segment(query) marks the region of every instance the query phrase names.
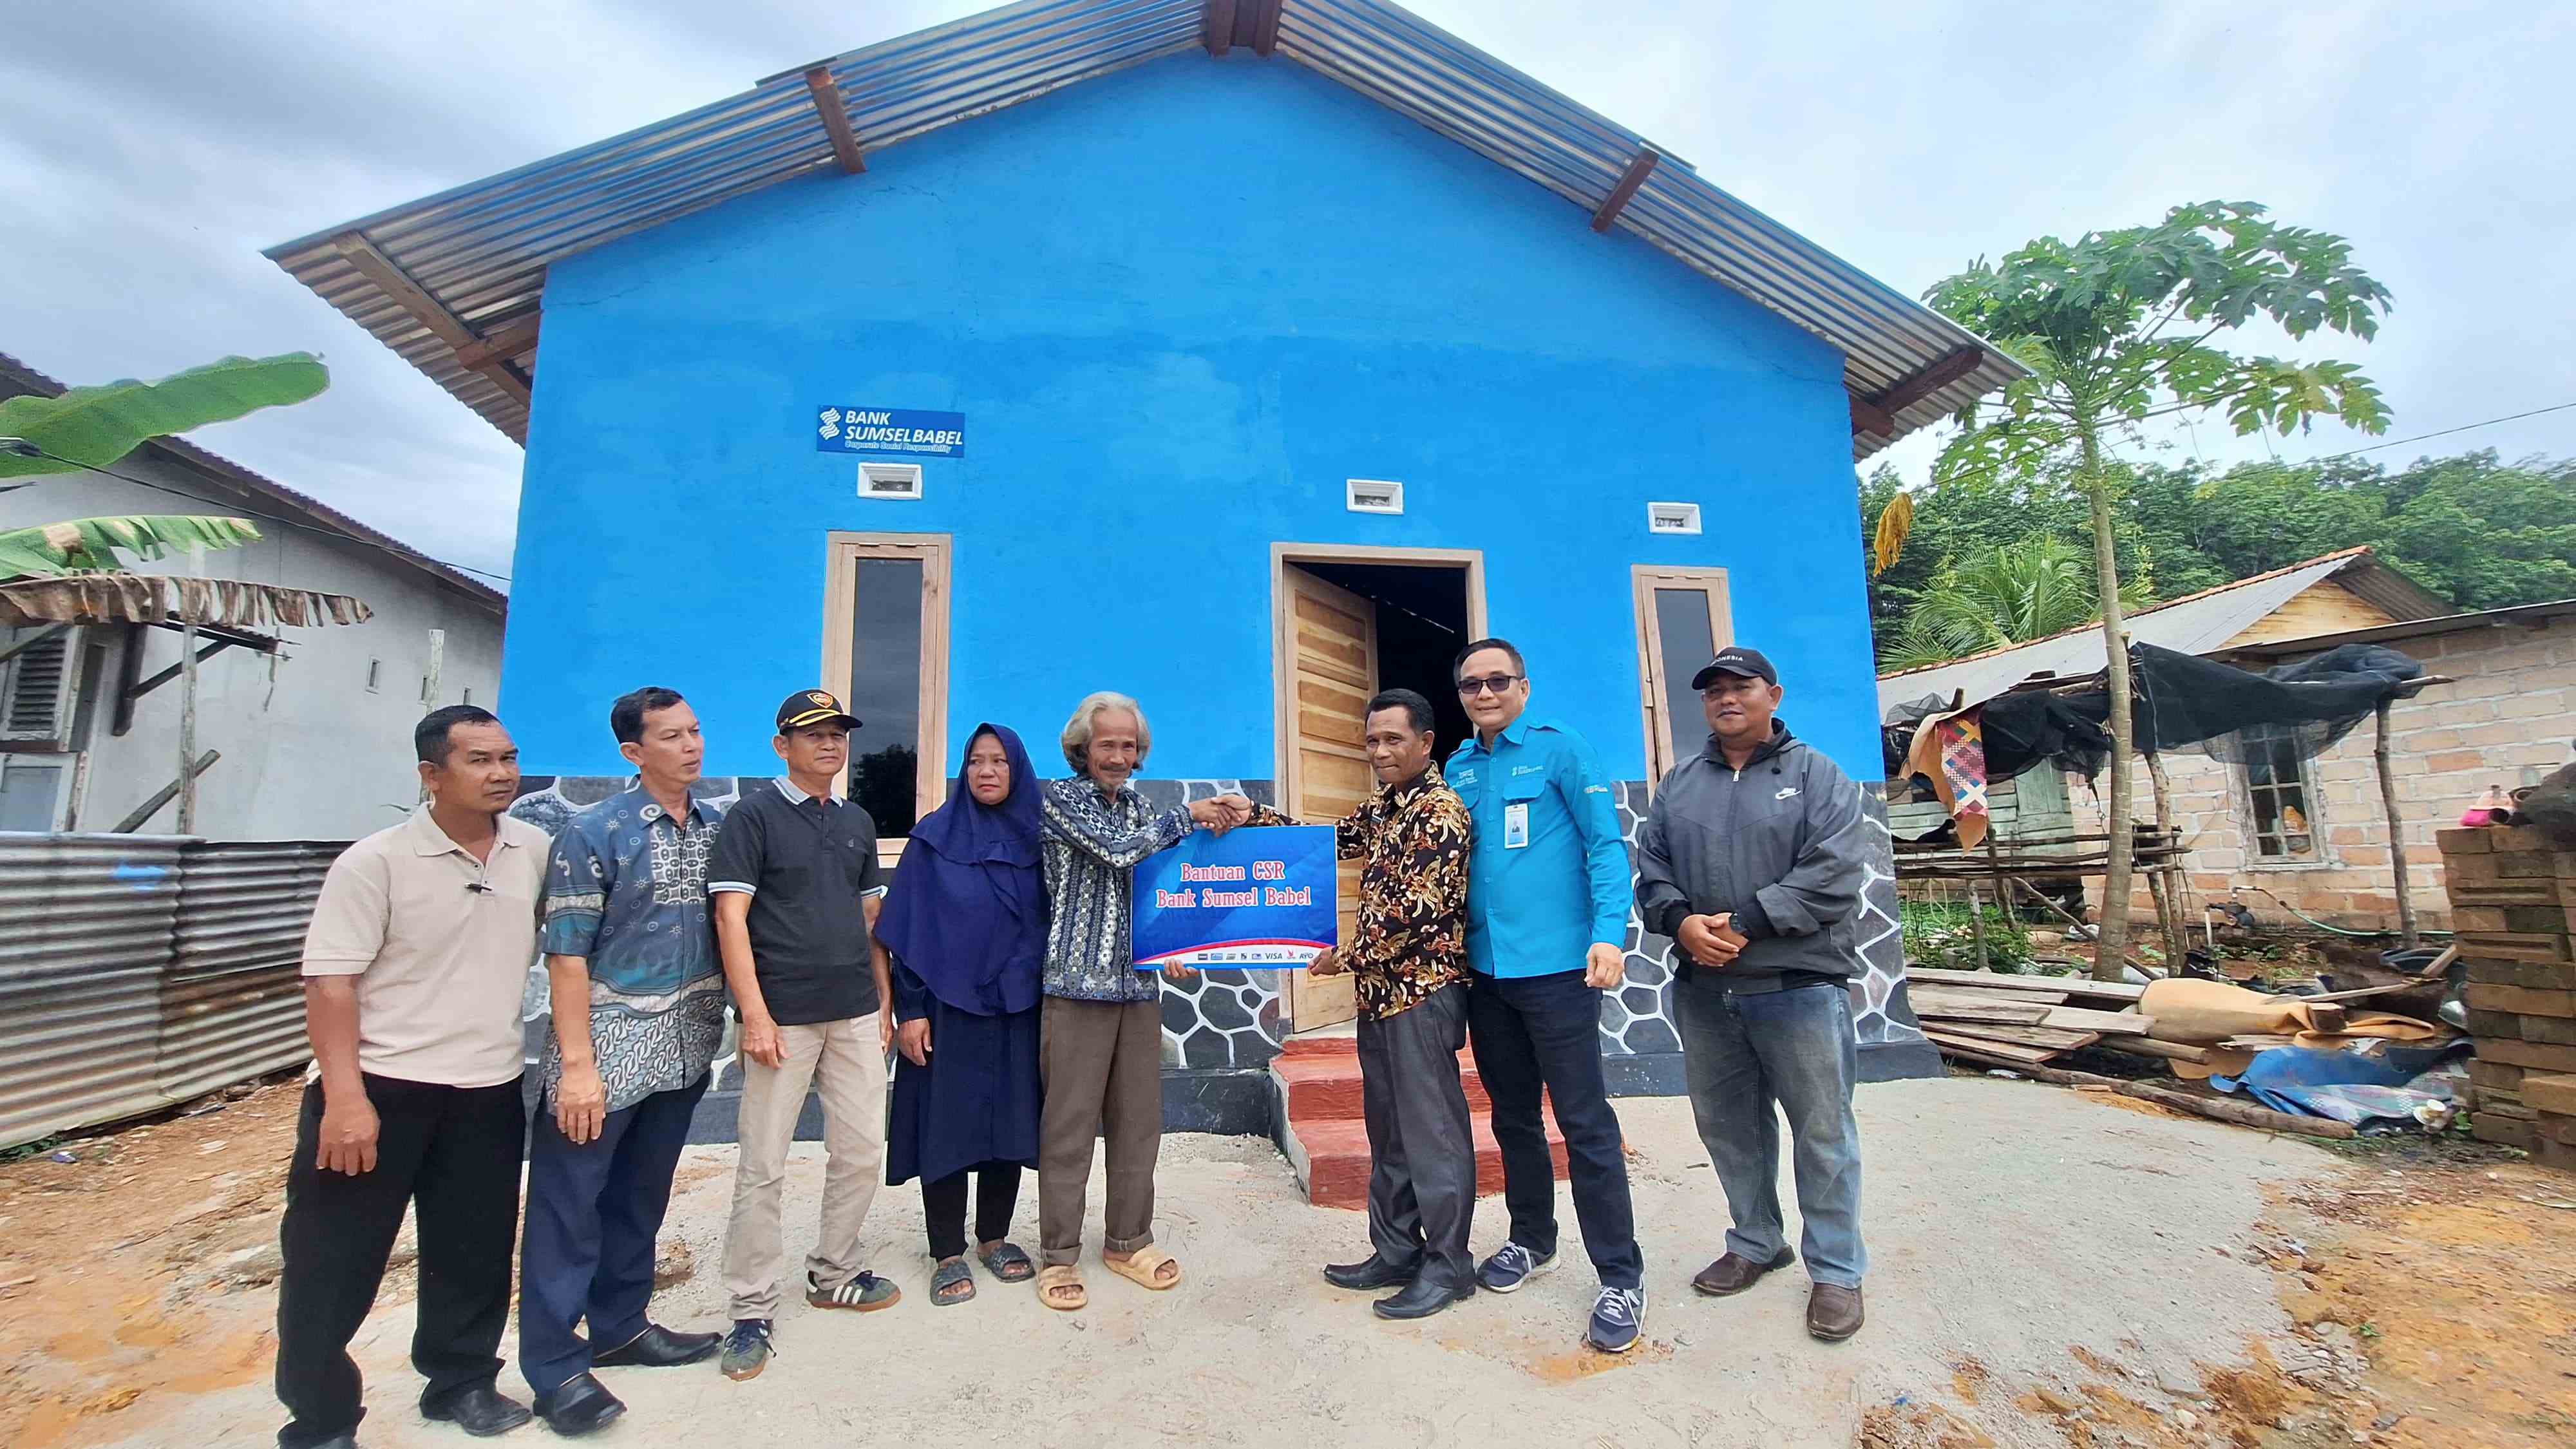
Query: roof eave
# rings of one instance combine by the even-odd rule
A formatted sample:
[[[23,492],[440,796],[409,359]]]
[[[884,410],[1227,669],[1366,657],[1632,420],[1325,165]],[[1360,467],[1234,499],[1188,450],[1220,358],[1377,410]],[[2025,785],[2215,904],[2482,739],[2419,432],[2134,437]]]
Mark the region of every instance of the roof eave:
[[[802,67],[695,110],[264,250],[266,256],[515,441],[524,444],[536,321],[548,264],[734,198],[895,144],[1118,69],[1210,44],[1216,3],[1241,20],[1244,10],[1228,0],[1026,0],[820,61],[832,85],[810,84]],[[1385,0],[1239,0],[1257,11],[1277,54],[1316,70],[1559,194],[1599,222],[1625,230],[1834,346],[1843,356],[1856,462],[1953,413],[2026,371],[2000,350],[1704,181],[1669,153]],[[528,341],[523,351],[488,355],[513,328]],[[846,106],[840,127],[825,124],[826,92]],[[836,149],[835,132],[856,136],[856,146]],[[1648,153],[1661,162],[1631,179]]]

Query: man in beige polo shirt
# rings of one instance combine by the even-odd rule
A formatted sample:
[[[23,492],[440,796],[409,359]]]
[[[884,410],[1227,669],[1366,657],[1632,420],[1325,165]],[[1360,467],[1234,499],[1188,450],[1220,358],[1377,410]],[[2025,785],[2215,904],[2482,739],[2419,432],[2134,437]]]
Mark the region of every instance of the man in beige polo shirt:
[[[414,730],[419,774],[429,800],[406,821],[356,843],[330,867],[307,936],[302,966],[316,1073],[305,1091],[283,1222],[276,1392],[293,1417],[278,1435],[283,1449],[352,1449],[363,1412],[361,1375],[345,1349],[370,1310],[407,1207],[416,1207],[420,1276],[412,1361],[426,1380],[420,1412],[480,1436],[501,1434],[528,1421],[529,1410],[496,1392],[497,1347],[509,1312],[523,1145],[521,991],[536,949],[537,913],[550,843],[542,829],[504,814],[519,790],[518,750],[495,716],[462,704],[433,711]]]

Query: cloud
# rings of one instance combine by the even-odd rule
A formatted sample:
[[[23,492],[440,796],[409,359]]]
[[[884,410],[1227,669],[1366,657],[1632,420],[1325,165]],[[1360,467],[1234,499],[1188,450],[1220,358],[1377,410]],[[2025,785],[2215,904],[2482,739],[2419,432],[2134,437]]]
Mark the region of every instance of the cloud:
[[[2023,9],[1976,5],[1666,7],[1606,0],[1418,0],[1421,14],[1686,158],[1711,180],[1908,293],[2038,234],[2143,222],[2181,199],[2264,199],[2289,220],[2343,232],[2400,304],[2376,346],[2304,349],[2360,358],[2384,384],[2402,436],[2576,398],[2576,286],[2553,262],[2576,227],[2576,194],[2560,184],[2567,113],[2557,59],[2576,47],[2567,7],[2356,4]],[[333,366],[334,388],[312,404],[207,430],[197,440],[439,556],[507,572],[520,466],[518,448],[265,261],[259,248],[622,131],[741,90],[757,77],[983,8],[960,0],[704,5],[695,0],[356,6],[311,0],[246,7],[154,2],[11,8],[0,68],[0,348],[71,382],[160,374],[231,353],[318,350]],[[2576,412],[2437,443],[2576,455]],[[2177,446],[2221,460],[2266,451],[2204,425]],[[2372,441],[2324,428],[2272,448],[2301,457]],[[1918,439],[1891,455],[1919,475],[1931,449]]]

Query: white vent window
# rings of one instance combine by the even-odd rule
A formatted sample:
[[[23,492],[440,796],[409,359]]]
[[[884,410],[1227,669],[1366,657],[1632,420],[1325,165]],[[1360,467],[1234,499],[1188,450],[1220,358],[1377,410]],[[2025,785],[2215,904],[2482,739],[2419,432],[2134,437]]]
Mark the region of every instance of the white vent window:
[[[1353,478],[1346,481],[1346,505],[1349,511],[1380,514],[1399,515],[1404,512],[1404,484],[1399,481],[1360,479]]]
[[[910,463],[861,463],[859,467],[857,494],[862,498],[888,500],[919,500],[923,495],[923,471],[921,465]]]
[[[1697,503],[1667,502],[1650,502],[1648,506],[1649,534],[1696,535],[1702,534],[1701,506]]]

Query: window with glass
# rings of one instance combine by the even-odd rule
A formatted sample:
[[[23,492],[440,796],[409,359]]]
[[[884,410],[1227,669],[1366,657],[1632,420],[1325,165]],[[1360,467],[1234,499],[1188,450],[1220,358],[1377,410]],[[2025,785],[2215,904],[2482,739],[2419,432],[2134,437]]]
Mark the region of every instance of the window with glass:
[[[2240,769],[2245,787],[2255,862],[2297,863],[2320,859],[2319,838],[2314,817],[2315,786],[2306,760],[2298,751],[2291,736],[2248,730],[2243,736],[2246,754]]]
[[[1732,638],[1725,569],[1638,566],[1633,570],[1649,781],[1657,781],[1682,758],[1701,753],[1706,737],[1705,715],[1690,679]]]
[[[834,534],[827,604],[825,679],[862,723],[851,735],[845,797],[867,808],[882,840],[901,840],[944,793],[944,720],[948,546],[946,535]]]

